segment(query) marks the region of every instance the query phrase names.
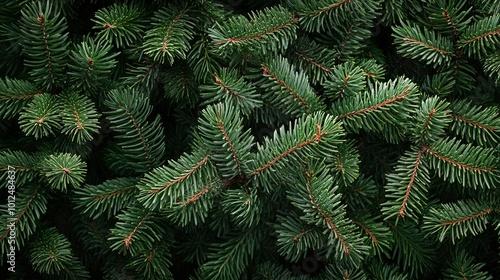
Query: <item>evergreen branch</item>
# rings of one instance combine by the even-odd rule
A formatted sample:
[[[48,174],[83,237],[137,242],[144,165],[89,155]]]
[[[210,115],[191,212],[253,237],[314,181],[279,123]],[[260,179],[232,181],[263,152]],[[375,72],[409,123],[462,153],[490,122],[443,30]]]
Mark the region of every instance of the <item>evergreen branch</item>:
[[[313,206],[318,212],[326,222],[328,226],[332,231],[337,239],[341,242],[343,248],[346,254],[350,254],[350,251],[349,246],[346,241],[342,234],[338,231],[337,227],[333,224],[332,219],[325,210],[321,209],[321,207],[318,203],[313,193],[311,181],[314,171],[312,169],[310,173],[305,172],[307,173],[304,174],[307,179],[307,186],[309,193],[309,197],[311,201]]]
[[[307,254],[308,250],[318,250],[322,248],[326,245],[322,237],[321,229],[307,224],[306,222],[300,219],[301,213],[297,213],[296,211],[290,211],[290,212],[278,214],[276,222],[274,226],[277,237],[276,243],[278,247],[277,252],[291,262],[297,262],[304,258]]]
[[[116,217],[118,221],[115,223],[115,228],[111,229],[111,235],[107,240],[114,242],[110,247],[112,250],[116,250],[120,253],[127,255],[129,252],[133,257],[153,247],[155,243],[160,241],[163,238],[166,231],[161,222],[161,220],[155,212],[146,209],[138,204],[131,204],[124,212]]]
[[[71,51],[70,56],[72,63],[68,64],[71,71],[68,72],[70,79],[73,83],[73,87],[78,88],[82,88],[85,90],[94,90],[110,79],[109,78],[109,74],[116,65],[117,63],[116,58],[119,53],[111,52],[112,48],[112,45],[105,42],[95,42],[91,37],[86,37],[77,47],[75,51]]]
[[[6,150],[0,153],[0,170],[2,173],[0,176],[0,180],[4,182],[8,182],[9,173],[8,171],[13,169],[15,172],[15,180],[16,184],[21,186],[36,180],[39,176],[37,168],[37,164],[40,160],[40,157],[36,155],[31,155],[27,153],[20,151],[16,151]]]
[[[474,199],[470,199],[468,200],[461,200],[453,203],[443,204],[431,208],[427,215],[424,218],[424,223],[423,230],[427,231],[429,235],[437,235],[438,240],[442,242],[446,238],[451,238],[454,245],[457,239],[462,239],[470,235],[468,234],[477,235],[485,230],[490,216],[494,210],[490,200],[482,201]]]
[[[263,37],[277,32],[288,27],[289,26],[297,22],[299,18],[295,17],[293,19],[280,25],[271,28],[271,29],[249,36],[240,37],[232,38],[226,38],[225,41],[216,41],[215,43],[216,45],[220,45],[225,44],[223,45],[232,44],[237,44],[253,40],[259,40]]]
[[[303,53],[296,52],[294,53],[298,55],[308,63],[322,70],[327,73],[332,73],[332,70],[328,67],[325,65],[321,64],[321,63],[314,60],[310,57]]]
[[[198,93],[199,87],[197,79],[194,75],[193,71],[184,61],[180,61],[165,70],[159,69],[158,74],[162,76],[161,82],[163,82],[163,88],[165,93],[165,97],[174,101],[179,108],[194,108],[199,102],[199,95]]]
[[[295,65],[297,69],[300,69],[306,73],[310,82],[313,83],[322,82],[327,76],[333,72],[333,68],[338,55],[335,51],[317,43],[305,36],[300,36],[287,52],[287,57],[292,65]]]
[[[33,98],[32,102],[27,105],[21,113],[19,119],[19,123],[22,131],[28,136],[33,135],[36,139],[54,134],[55,134],[55,130],[59,130],[61,128],[60,119],[59,121],[60,116],[58,113],[60,104],[59,104],[54,96],[47,93],[37,95]]]
[[[301,72],[296,72],[296,69],[290,64],[286,58],[280,56],[269,63],[263,63],[261,66],[263,77],[258,80],[258,84],[261,88],[265,89],[267,93],[264,97],[273,105],[281,109],[284,113],[293,115],[298,117],[304,113],[308,113],[320,110],[324,108],[324,104],[314,92],[305,74]]]
[[[433,267],[436,255],[435,248],[432,243],[427,240],[415,225],[408,222],[394,224],[390,223],[387,223],[392,230],[394,241],[394,257],[397,257],[397,263],[403,266],[403,271],[408,271],[412,279],[419,278],[418,275],[422,275],[424,272]]]
[[[96,24],[92,29],[101,29],[97,35],[99,39],[107,41],[119,48],[132,45],[141,39],[141,35],[146,28],[146,21],[143,19],[146,14],[145,9],[134,4],[122,3],[120,4],[116,3],[111,6],[99,9],[95,14],[95,19],[91,20]]]
[[[423,100],[421,105],[414,118],[413,141],[417,143],[430,143],[440,138],[445,135],[447,126],[452,120],[450,116],[451,111],[448,108],[449,103],[445,102],[435,96]]]
[[[496,30],[490,31],[486,33],[478,35],[472,38],[465,41],[464,44],[470,44],[482,39],[485,39],[483,38],[496,35],[500,35],[500,29],[498,30]]]
[[[273,140],[266,139],[263,147],[258,146],[258,151],[254,160],[249,163],[252,177],[260,184],[264,185],[266,189],[273,182],[278,182],[282,180],[282,176],[270,170],[283,170],[284,167],[291,167],[302,161],[301,156],[305,154],[312,156],[316,155],[321,158],[330,158],[333,151],[337,151],[336,147],[339,143],[338,137],[344,133],[333,117],[320,113],[315,113],[295,121],[295,125],[290,124],[290,130],[286,133],[283,126],[279,130],[279,134],[276,132]]]
[[[438,175],[447,181],[454,182],[456,181],[464,186],[476,188],[479,187],[483,188],[485,187],[490,188],[496,185],[499,181],[498,170],[498,159],[494,154],[494,149],[475,146],[469,144],[463,145],[460,140],[452,139],[440,139],[430,146],[424,145],[423,147],[430,156],[430,166],[436,170]]]
[[[485,265],[484,263],[476,263],[475,258],[464,249],[458,249],[453,252],[452,257],[446,262],[447,268],[443,272],[443,276],[444,276],[450,279],[472,279],[491,280],[495,279],[485,271],[481,271]]]
[[[450,12],[446,9],[444,9],[441,14],[446,21],[451,27],[453,32],[453,36],[454,42],[458,41],[460,38],[460,36],[456,25],[453,19],[450,14]]]
[[[440,154],[433,150],[428,146],[424,145],[424,150],[428,152],[435,157],[445,162],[464,169],[472,171],[488,172],[492,172],[494,169],[491,167],[478,167],[469,165],[466,163],[460,162],[447,157]]]
[[[82,144],[93,139],[92,134],[98,133],[99,125],[98,118],[101,116],[97,112],[94,104],[88,97],[79,95],[72,92],[70,92],[64,95],[64,99],[61,103],[60,107],[63,108],[61,114],[63,126],[62,133],[66,134],[71,136],[71,140],[78,144]]]
[[[195,22],[192,17],[189,17],[187,13],[189,12],[190,8],[182,4],[171,4],[168,6],[163,8],[156,12],[152,20],[153,27],[147,31],[144,40],[143,49],[144,53],[149,55],[156,61],[163,63],[167,59],[171,66],[176,58],[186,59],[186,53],[190,48],[190,41],[193,37]]]
[[[451,113],[451,116],[457,120],[465,123],[472,126],[485,130],[489,131],[493,131],[497,130],[497,128],[492,126],[485,125],[466,118],[454,113]]]
[[[474,141],[479,144],[490,147],[494,147],[499,139],[500,123],[500,119],[496,116],[498,109],[493,107],[476,106],[469,102],[453,102],[451,105],[453,121],[451,125],[451,130],[457,134],[463,137],[470,142]]]
[[[221,180],[215,177],[205,181],[203,185],[189,186],[189,191],[183,200],[178,199],[169,207],[166,210],[167,217],[170,221],[179,226],[184,227],[191,225],[198,225],[205,222],[215,201],[214,197],[218,194],[217,190],[221,187]]]
[[[262,230],[258,228],[253,227],[241,232],[233,232],[223,237],[224,241],[211,244],[210,252],[207,257],[209,259],[201,266],[201,270],[207,273],[204,279],[226,279],[239,278],[243,273],[245,268],[250,262],[262,243]]]
[[[318,123],[315,128],[317,128],[315,136],[305,140],[290,148],[286,151],[278,155],[262,166],[252,172],[252,175],[257,175],[262,172],[272,167],[279,161],[285,157],[310,144],[316,142],[319,144],[322,137],[326,135],[327,133],[321,131],[321,127]]]
[[[220,176],[226,179],[231,179],[236,177],[243,178],[249,174],[246,164],[250,157],[250,151],[253,146],[253,138],[250,134],[249,130],[245,131],[238,111],[224,103],[220,103],[215,105],[211,105],[202,111],[202,117],[199,128],[202,139],[199,140],[201,146],[206,146],[212,155],[212,159],[220,170]]]
[[[400,208],[398,211],[398,216],[402,217],[402,219],[405,215],[406,208],[410,194],[411,191],[415,180],[418,169],[421,162],[421,157],[425,150],[420,150],[418,153],[413,169],[411,175],[410,180],[406,188],[406,191]]]
[[[426,204],[427,199],[426,194],[430,182],[427,164],[423,156],[427,149],[418,149],[414,146],[411,152],[408,152],[398,160],[395,170],[395,172],[387,175],[387,183],[385,187],[387,201],[382,204],[382,210],[386,220],[395,216],[399,218],[409,217],[414,220],[418,220]]]
[[[33,191],[29,196],[28,200],[24,204],[23,202],[23,207],[15,217],[14,220],[9,221],[9,223],[16,225],[20,224],[21,219],[25,217],[26,212],[32,207],[35,199],[38,196],[42,197],[41,201],[39,203],[43,206],[39,208],[39,215],[45,212],[46,210],[46,201],[45,199],[39,192],[41,188],[41,185],[36,188]],[[7,226],[5,226],[6,230],[0,237],[0,244],[5,240],[13,227]],[[34,228],[31,229],[34,230]]]
[[[87,214],[94,219],[98,218],[106,212],[108,218],[114,217],[119,211],[127,206],[134,201],[137,194],[137,188],[135,185],[138,181],[138,179],[132,178],[118,178],[105,181],[104,183],[97,185],[87,185],[83,188],[75,191],[74,201],[78,206],[75,208],[82,210],[82,213]]]
[[[68,239],[62,234],[58,232],[56,228],[51,227],[43,229],[34,236],[34,240],[30,249],[29,255],[31,263],[35,271],[41,273],[51,275],[55,275],[65,271],[73,266],[73,253]]]
[[[358,178],[359,174],[359,163],[360,165],[359,153],[355,146],[354,141],[349,141],[340,145],[336,154],[336,159],[334,159],[332,169],[331,168],[332,173],[338,180],[340,186],[346,186],[351,184]]]
[[[67,186],[79,187],[83,183],[87,170],[87,166],[86,162],[82,161],[80,156],[67,153],[60,153],[56,154],[52,154],[43,159],[43,160],[40,164],[40,170],[42,175],[44,175],[48,183],[51,188],[60,190],[64,192],[67,190]]]
[[[156,116],[153,122],[149,123],[147,119],[151,113],[152,107],[149,103],[149,99],[145,97],[142,93],[132,89],[116,89],[111,91],[104,103],[111,110],[104,113],[108,115],[111,124],[111,128],[119,133],[116,137],[117,152],[126,158],[130,158],[133,162],[128,163],[127,166],[119,165],[116,161],[110,163],[112,168],[117,168],[119,173],[125,174],[127,170],[134,172],[145,172],[161,165],[163,161],[163,156],[165,152],[165,148],[163,128],[161,124],[160,116]]]
[[[491,51],[495,51],[495,48],[488,47],[491,45],[492,46],[496,45],[500,43],[500,15],[496,14],[482,19],[468,27],[465,31],[460,42],[460,48],[464,49],[467,54],[471,55],[475,55],[480,57],[490,52]],[[488,41],[488,44],[485,44],[485,41]]]
[[[176,161],[169,161],[167,166],[157,168],[150,172],[145,174],[144,178],[137,185],[140,190],[139,196],[139,200],[146,207],[152,209],[159,209],[173,206],[178,204],[179,206],[190,197],[194,195],[202,189],[213,184],[216,177],[216,168],[210,160],[213,155],[203,153],[199,151],[194,154],[183,155]]]
[[[128,117],[137,133],[141,141],[142,146],[149,170],[150,169],[152,168],[151,159],[151,155],[146,143],[146,140],[143,132],[141,128],[138,124],[138,120],[133,116],[127,108],[121,105],[118,105],[118,108],[124,111],[124,114]]]
[[[170,187],[176,184],[178,184],[182,182],[187,178],[190,176],[207,163],[210,157],[210,155],[206,155],[189,170],[176,179],[165,184],[159,188],[156,188],[149,191],[150,194],[155,194],[161,192]]]
[[[359,226],[363,231],[369,235],[372,242],[374,246],[378,246],[378,242],[377,238],[372,231],[362,224],[361,222],[357,221],[353,221],[353,223]]]
[[[404,41],[413,43],[424,47],[432,50],[439,53],[446,55],[450,55],[452,53],[449,51],[447,51],[431,45],[417,39],[415,39],[407,37],[403,37],[402,40]]]
[[[204,188],[196,193],[192,196],[186,200],[184,202],[184,206],[188,206],[190,204],[196,203],[200,198],[210,191],[215,188],[215,185],[213,185]]]
[[[68,48],[67,33],[64,33],[67,28],[65,18],[61,16],[58,5],[52,5],[51,2],[37,1],[25,6],[21,12],[20,30],[23,41],[22,43],[23,51],[28,55],[24,63],[33,69],[30,73],[34,78],[34,81],[44,88],[49,89],[61,84],[64,73],[63,67],[66,63]]]
[[[460,40],[460,36],[468,26],[470,24],[471,18],[470,14],[473,8],[468,6],[467,1],[462,0],[454,3],[446,2],[436,2],[431,5],[427,5],[425,8],[429,16],[431,28],[436,31],[442,34],[453,38],[453,42],[455,43]]]
[[[348,62],[335,66],[331,69],[333,70],[332,74],[328,75],[325,82],[322,84],[325,88],[325,95],[332,99],[336,99],[341,97],[352,96],[360,93],[366,88],[366,83],[364,75],[362,69],[353,62]]]
[[[345,206],[341,203],[341,196],[338,192],[338,187],[333,184],[333,178],[322,163],[319,162],[303,168],[302,175],[295,175],[298,179],[293,181],[293,189],[287,190],[287,197],[295,207],[301,210],[305,214],[300,217],[304,222],[321,227],[323,239],[325,243],[310,243],[310,246],[326,246],[327,250],[326,254],[329,255],[333,253],[337,260],[346,259],[350,263],[356,266],[370,248],[362,243],[366,240],[362,239],[355,226],[350,219],[346,218]]]
[[[301,0],[287,0],[286,2],[288,7],[297,13],[300,18],[301,28],[309,32],[317,31],[318,32],[331,30],[339,26],[338,21],[348,21],[352,19],[360,19],[370,21],[377,14],[377,10],[380,3],[377,1],[342,0],[321,0],[312,2]]]
[[[337,100],[332,106],[332,114],[337,115],[339,119],[344,121],[346,129],[352,132],[356,132],[362,128],[369,131],[382,132],[387,131],[387,125],[399,126],[399,122],[404,122],[415,109],[414,108],[418,93],[416,85],[406,79],[399,79],[383,83],[376,83],[375,87],[371,88],[369,92],[362,94],[357,94]]]
[[[37,87],[29,81],[13,79],[6,78],[4,79],[0,79],[0,118],[7,120],[15,117],[29,102],[31,100],[36,96],[43,93],[43,90],[37,89]]]
[[[296,23],[299,19],[286,9],[278,6],[279,7],[266,8],[262,11],[250,14],[250,21],[243,16],[236,16],[229,18],[225,24],[221,25],[217,23],[215,28],[209,28],[209,34],[215,45],[220,48],[244,46],[251,46],[259,48],[279,49],[288,45],[288,42],[295,38],[296,34]]]
[[[288,85],[282,80],[278,77],[277,77],[275,73],[271,72],[264,64],[261,68],[265,76],[268,75],[283,88],[287,91],[292,95],[294,99],[298,101],[308,109],[310,109],[310,105],[302,98],[301,98],[297,92],[296,92]]]
[[[150,214],[149,211],[142,219],[128,235],[123,239],[123,243],[125,247],[125,249],[128,249],[132,242],[132,239],[140,227],[145,223],[148,218]]]
[[[208,103],[225,101],[238,109],[245,115],[249,115],[254,109],[260,107],[263,103],[260,96],[257,93],[254,85],[246,81],[234,70],[224,68],[217,74],[213,74],[214,82],[212,85],[200,85],[201,96],[206,99],[202,104],[208,104]]]
[[[441,225],[444,226],[451,226],[463,223],[468,221],[469,220],[475,219],[485,215],[490,214],[493,210],[493,208],[489,208],[487,209],[482,211],[478,213],[474,214],[470,216],[465,217],[458,220],[456,220],[441,222]]]
[[[393,239],[392,234],[390,228],[386,226],[383,222],[378,221],[381,216],[371,216],[369,212],[359,213],[358,211],[353,219],[353,223],[357,225],[361,230],[363,235],[366,235],[370,238],[366,240],[365,244],[370,246],[372,254],[380,257],[383,255],[389,257],[391,252],[393,248]]]
[[[315,11],[311,11],[306,15],[316,15],[324,13],[329,12],[338,8],[341,6],[353,1],[354,0],[343,0],[341,1],[336,3],[330,4],[332,5],[327,6]]]
[[[395,44],[398,44],[398,52],[405,57],[413,59],[418,59],[428,64],[439,65],[447,65],[451,60],[454,55],[453,50],[453,42],[437,33],[432,32],[421,29],[418,25],[404,24],[394,29]]]
[[[227,214],[232,222],[238,227],[245,229],[253,227],[260,223],[264,203],[258,193],[258,188],[240,188],[238,189],[231,189],[227,191],[221,203],[223,211]]]
[[[354,117],[358,115],[362,115],[382,108],[398,101],[405,99],[410,91],[413,89],[409,88],[408,89],[392,98],[386,100],[380,103],[374,105],[370,107],[361,109],[357,111],[355,111],[340,115],[338,118],[341,119],[350,118]]]
[[[215,82],[217,84],[226,92],[237,99],[246,99],[246,97],[235,91],[231,89],[226,85],[224,83],[218,76],[214,74]]]

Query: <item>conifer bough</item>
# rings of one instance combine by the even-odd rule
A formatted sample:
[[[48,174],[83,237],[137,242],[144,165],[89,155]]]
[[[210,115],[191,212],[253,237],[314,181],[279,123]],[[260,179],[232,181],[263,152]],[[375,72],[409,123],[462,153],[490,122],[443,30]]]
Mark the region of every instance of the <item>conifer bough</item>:
[[[500,144],[500,55],[500,4],[498,0],[456,0],[416,1],[407,0],[163,1],[104,1],[84,0],[62,1],[6,1],[0,11],[0,187],[0,209],[0,264],[10,279],[355,279],[491,279],[500,274]]]

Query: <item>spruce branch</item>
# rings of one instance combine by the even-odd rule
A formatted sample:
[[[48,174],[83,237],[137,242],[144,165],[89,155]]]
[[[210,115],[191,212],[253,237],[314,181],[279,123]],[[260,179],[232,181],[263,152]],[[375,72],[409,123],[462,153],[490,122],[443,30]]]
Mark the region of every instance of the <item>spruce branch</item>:
[[[453,121],[450,126],[450,130],[464,138],[469,142],[473,141],[481,145],[489,147],[494,147],[496,143],[498,143],[500,136],[499,132],[500,128],[500,119],[497,117],[498,113],[498,109],[493,107],[476,106],[470,102],[463,100],[451,103],[450,108],[452,110],[451,114]]]
[[[98,37],[100,41],[106,41],[119,48],[131,45],[141,40],[141,35],[146,28],[146,21],[143,19],[146,14],[146,9],[135,4],[120,3],[115,3],[114,5],[102,8],[97,11],[92,21],[96,24],[92,29],[98,29],[97,37]]]
[[[132,89],[115,89],[110,92],[104,103],[110,110],[104,113],[107,115],[111,124],[111,128],[120,134],[115,137],[118,139],[117,144],[124,158],[128,158],[131,162],[126,167],[120,166],[123,173],[126,169],[135,172],[145,172],[161,165],[163,161],[163,157],[165,150],[163,127],[161,125],[160,115],[151,122],[147,120],[152,111],[152,107],[149,103],[149,99],[142,93]],[[111,167],[116,166],[119,162],[114,162]],[[133,133],[130,132],[130,128],[133,128]]]
[[[419,278],[418,276],[423,274],[435,265],[436,250],[432,243],[424,237],[424,234],[417,228],[415,224],[408,221],[407,221],[396,224],[388,223],[393,235],[394,241],[394,250],[393,259],[396,259],[397,263],[403,267],[403,270],[408,272],[410,279]]]
[[[36,241],[32,244],[33,248],[31,252],[31,261],[34,267],[35,271],[48,274],[54,274],[70,266],[71,262],[71,254],[72,254],[69,243],[63,235],[57,232],[56,228],[48,228],[38,233],[35,237]],[[41,245],[43,246],[36,246]]]
[[[480,201],[473,199],[463,200],[452,203],[441,204],[435,207],[432,207],[424,217],[424,224],[422,228],[430,235],[434,235],[440,242],[450,237],[454,245],[457,241],[471,235],[477,235],[484,231],[489,221],[489,218],[494,210],[490,201]]]
[[[494,188],[499,182],[498,158],[495,154],[495,150],[491,148],[485,148],[478,146],[474,146],[471,144],[462,144],[460,140],[453,139],[440,139],[429,146],[425,145],[423,147],[429,160],[429,167],[436,171],[438,176],[452,183],[457,182],[466,187],[477,189]]]
[[[337,99],[337,98],[353,96],[360,93],[365,90],[366,85],[365,76],[363,70],[353,62],[347,62],[335,66],[330,70],[332,70],[331,74],[327,76],[326,81],[322,84],[325,88],[325,95],[331,99]]]
[[[216,170],[214,164],[209,160],[211,156],[198,151],[196,154],[187,154],[183,155],[176,161],[170,160],[167,165],[157,168],[146,174],[137,185],[140,190],[139,201],[146,207],[152,209],[157,209],[171,207],[179,201],[186,201],[201,190],[211,185],[216,176]],[[191,187],[196,185],[196,189]]]
[[[33,135],[36,139],[51,135],[55,135],[56,131],[61,129],[59,110],[61,105],[57,102],[56,97],[47,93],[43,93],[35,96],[31,102],[24,109],[21,113],[19,119],[19,123],[21,128],[26,135],[31,136]]]
[[[299,19],[291,13],[285,8],[279,6],[275,7],[267,8],[259,12],[251,13],[248,20],[245,16],[235,16],[228,18],[224,24],[216,23],[215,27],[209,29],[209,34],[215,45],[222,49],[228,48],[232,50],[242,47],[247,47],[259,49],[264,51],[273,50],[286,49],[290,41],[296,38],[296,23]]]
[[[338,192],[338,187],[334,185],[333,179],[328,170],[321,165],[317,165],[307,166],[303,171],[302,175],[294,185],[292,190],[287,191],[287,196],[293,205],[303,211],[302,219],[309,224],[323,228],[322,234],[327,246],[327,256],[332,255],[336,261],[340,261],[344,260],[357,267],[368,252],[369,247],[364,245],[364,241],[356,230],[352,220],[346,217],[345,206],[340,202],[341,196]]]
[[[208,107],[201,112],[202,116],[200,120],[199,130],[205,144],[213,155],[211,158],[219,169],[220,176],[227,179],[231,179],[237,176],[243,178],[251,174],[247,166],[247,162],[250,158],[250,151],[253,146],[253,138],[250,133],[250,129],[245,131],[240,116],[239,111],[223,103],[219,103]]]
[[[234,277],[238,278],[243,274],[245,267],[249,264],[256,252],[260,249],[260,245],[264,236],[261,228],[252,227],[241,232],[234,231],[222,238],[224,239],[216,243],[211,244],[210,251],[207,257],[207,261],[199,268],[206,275],[204,279],[233,279]]]
[[[322,83],[329,74],[333,73],[332,69],[335,65],[338,55],[335,51],[315,42],[304,36],[300,36],[288,51],[287,57],[292,65],[296,65],[297,69],[301,69],[305,71],[311,83]]]
[[[87,166],[86,162],[82,161],[80,156],[64,153],[60,153],[54,154],[45,157],[39,164],[40,171],[44,178],[52,189],[57,189],[66,192],[68,186],[70,186],[78,188],[83,183],[87,170]]]
[[[337,151],[337,147],[341,142],[339,138],[343,135],[343,130],[338,122],[332,116],[321,113],[316,113],[303,117],[290,124],[289,131],[285,132],[284,126],[274,133],[273,139],[266,138],[263,146],[258,146],[258,150],[254,160],[250,161],[249,165],[252,171],[251,176],[259,186],[263,186],[266,191],[270,191],[273,182],[280,182],[284,174],[278,174],[278,170],[286,170],[302,162],[301,157],[308,155],[312,157],[316,156],[320,158],[326,157],[327,158],[331,157],[331,153]]]
[[[298,72],[285,58],[278,56],[278,58],[267,63],[266,62],[261,65],[263,76],[257,81],[257,85],[266,91],[267,94],[264,97],[269,103],[281,109],[285,114],[289,114],[298,117],[304,113],[308,113],[323,110],[325,106],[316,94],[310,85],[306,75],[302,72]]]
[[[321,0],[312,2],[301,0],[287,0],[286,2],[287,6],[299,15],[301,28],[309,32],[320,32],[333,29],[338,20],[350,19],[354,18],[371,20],[376,15],[380,2],[376,1],[350,0]]]
[[[91,37],[86,37],[83,41],[72,50],[70,54],[71,62],[68,67],[72,70],[68,74],[74,87],[78,89],[89,90],[96,89],[108,80],[112,69],[116,66],[117,62],[115,58],[120,54],[116,52],[111,52],[113,46],[105,42],[95,41]]]
[[[16,202],[17,208],[14,213],[8,213],[7,204],[3,204],[1,208],[3,213],[0,216],[0,224],[2,227],[0,234],[1,255],[0,260],[3,261],[3,258],[10,250],[11,245],[14,245],[18,249],[22,248],[26,242],[35,232],[39,226],[42,216],[47,212],[48,197],[41,185],[34,186],[30,184],[26,186],[21,190],[16,192]],[[16,229],[15,240],[15,244],[7,243],[12,229]],[[15,220],[11,220],[13,216]],[[10,226],[14,224],[14,228]]]
[[[13,118],[21,112],[22,110],[35,96],[43,93],[43,91],[38,89],[34,84],[29,81],[23,80],[14,79],[10,79],[7,77],[4,79],[0,79],[0,119],[8,120]]]
[[[144,37],[143,52],[151,57],[156,61],[163,63],[167,60],[171,66],[176,58],[186,59],[186,54],[190,48],[190,41],[193,37],[195,23],[192,17],[189,17],[190,6],[172,4],[156,12],[152,19],[152,28],[147,31]]]
[[[397,218],[403,218],[408,217],[413,220],[418,221],[426,205],[428,188],[430,181],[428,164],[425,160],[424,155],[427,150],[413,147],[412,150],[407,152],[399,159],[394,172],[387,175],[387,183],[385,187],[387,201],[382,204],[382,211],[386,219]]]
[[[398,46],[398,52],[403,56],[420,60],[428,64],[437,65],[448,65],[454,56],[453,42],[446,37],[442,36],[438,33],[427,31],[423,29],[418,25],[414,24],[403,24],[400,26],[395,28],[394,31],[395,42]]]
[[[39,178],[39,173],[37,168],[37,164],[40,160],[40,157],[37,155],[33,155],[22,151],[8,150],[0,152],[0,171],[3,173],[0,175],[0,179],[4,182],[8,182],[9,172],[8,174],[9,169],[15,171],[14,179],[17,185],[23,185],[28,183],[34,181]],[[7,184],[5,184],[1,187],[7,187]]]
[[[439,139],[444,136],[446,132],[445,129],[452,120],[450,114],[451,112],[448,108],[449,103],[445,102],[437,97],[431,97],[422,101],[421,106],[414,117],[414,125],[412,138],[415,143],[431,143]]]
[[[95,105],[88,97],[77,94],[73,92],[69,92],[64,95],[63,100],[60,105],[62,109],[61,116],[63,126],[61,132],[71,137],[72,141],[78,144],[82,144],[94,138],[92,135],[98,133],[99,127],[98,119],[100,115],[97,111]]]
[[[35,83],[48,90],[61,85],[63,81],[62,78],[64,74],[64,66],[67,62],[68,48],[68,40],[66,30],[66,20],[61,15],[59,5],[54,5],[49,1],[37,1],[26,5],[21,12],[20,30],[23,41],[22,45],[23,51],[27,56],[25,60],[25,65],[31,68],[30,74],[33,78]]]
[[[111,234],[108,240],[112,242],[111,249],[123,255],[130,255],[133,257],[138,255],[154,247],[154,244],[160,241],[165,233],[165,227],[162,227],[161,219],[158,214],[142,207],[137,203],[129,205],[122,213],[117,216],[117,221],[114,228],[111,229]]]
[[[304,258],[309,250],[319,250],[322,248],[326,247],[326,243],[322,235],[323,235],[321,228],[308,224],[302,219],[300,219],[300,212],[291,210],[291,212],[278,214],[276,222],[274,225],[277,237],[276,244],[278,247],[277,252],[291,262],[297,262]]]
[[[447,266],[443,273],[444,276],[450,279],[471,279],[490,280],[495,279],[486,272],[481,270],[485,267],[485,263],[479,263],[475,262],[475,258],[470,254],[464,250],[457,250],[457,252],[453,254],[452,258],[446,262]]]
[[[115,216],[118,212],[134,202],[138,191],[135,185],[140,181],[136,178],[117,178],[108,180],[98,185],[87,185],[83,188],[74,190],[75,195],[73,199],[77,207],[83,214],[87,214],[90,218],[95,219],[106,213],[108,219]]]
[[[338,119],[344,121],[344,126],[348,132],[355,132],[362,128],[371,131],[383,131],[381,126],[385,123],[389,123],[397,126],[399,123],[404,121],[414,109],[418,93],[416,85],[408,79],[399,78],[385,83],[377,83],[365,93],[343,98],[333,103],[332,108],[332,114],[338,116]]]
[[[213,74],[213,80],[212,84],[206,84],[200,85],[200,95],[204,100],[203,104],[215,103],[218,102],[225,102],[240,110],[243,114],[248,116],[254,109],[262,106],[262,102],[261,97],[257,94],[255,86],[241,77],[237,71],[225,68],[223,68],[217,73]]]
[[[476,56],[481,57],[492,50],[497,50],[489,47],[490,43],[493,46],[500,44],[500,15],[496,14],[482,19],[475,23],[469,26],[465,31],[460,42],[460,47],[470,56]]]

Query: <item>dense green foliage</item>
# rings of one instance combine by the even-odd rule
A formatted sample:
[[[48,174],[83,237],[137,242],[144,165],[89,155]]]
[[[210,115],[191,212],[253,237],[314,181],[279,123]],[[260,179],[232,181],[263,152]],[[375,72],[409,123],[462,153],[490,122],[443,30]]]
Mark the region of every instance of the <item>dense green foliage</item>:
[[[0,9],[0,262],[7,279],[192,279],[491,279],[500,273],[500,2],[496,0],[319,0],[228,1],[202,0],[185,1],[3,0]]]

